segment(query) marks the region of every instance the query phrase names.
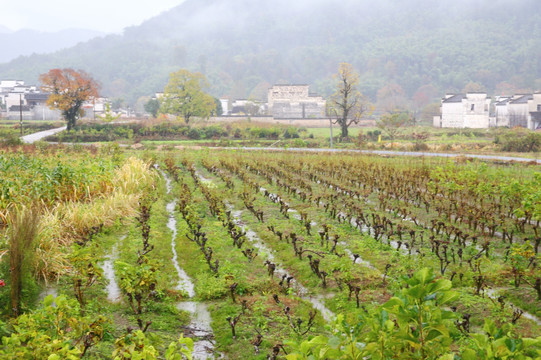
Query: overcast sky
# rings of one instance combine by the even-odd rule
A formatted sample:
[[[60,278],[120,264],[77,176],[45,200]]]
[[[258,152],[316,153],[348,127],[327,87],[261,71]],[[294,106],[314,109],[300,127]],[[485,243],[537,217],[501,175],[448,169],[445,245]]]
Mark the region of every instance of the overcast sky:
[[[12,30],[29,29],[51,32],[69,28],[79,28],[96,30],[104,32],[120,32],[124,28],[129,26],[138,25],[144,21],[176,6],[185,0],[26,0],[21,2],[10,0],[1,0],[0,11],[0,25]]]

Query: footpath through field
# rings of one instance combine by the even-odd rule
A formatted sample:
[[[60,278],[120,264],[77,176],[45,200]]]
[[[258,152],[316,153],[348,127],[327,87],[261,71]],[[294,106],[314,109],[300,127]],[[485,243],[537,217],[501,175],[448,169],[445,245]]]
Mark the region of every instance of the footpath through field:
[[[66,130],[66,126],[62,127],[39,132],[28,135],[21,137],[22,142],[27,144],[31,144],[40,140],[48,136],[53,135],[59,132]]]

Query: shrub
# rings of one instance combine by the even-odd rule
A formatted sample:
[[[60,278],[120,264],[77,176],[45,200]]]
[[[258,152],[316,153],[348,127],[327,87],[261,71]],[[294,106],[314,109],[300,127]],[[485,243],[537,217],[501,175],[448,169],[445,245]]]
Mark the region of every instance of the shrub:
[[[241,129],[237,128],[236,128],[234,132],[233,137],[236,139],[241,139],[243,137]]]
[[[190,128],[188,132],[188,136],[190,139],[197,140],[201,138],[201,130],[198,128]]]
[[[285,139],[289,139],[298,138],[300,137],[298,131],[298,129],[294,127],[288,127],[285,131],[283,136],[284,136]]]
[[[367,132],[367,136],[373,141],[377,141],[379,137],[380,134],[381,136],[381,131],[379,130],[372,130],[374,131],[369,131]]]
[[[2,140],[2,144],[6,146],[14,146],[21,145],[23,144],[21,139],[16,135],[9,135],[4,139]]]
[[[307,146],[307,143],[302,139],[299,138],[295,139],[293,143],[293,147],[302,148]]]
[[[515,131],[502,135],[496,136],[494,143],[499,144],[502,151],[529,152],[535,152],[541,150],[541,134],[529,131]]]
[[[213,125],[202,128],[202,131],[206,139],[218,138],[226,136],[228,136],[228,134],[227,130],[223,128],[219,125]]]

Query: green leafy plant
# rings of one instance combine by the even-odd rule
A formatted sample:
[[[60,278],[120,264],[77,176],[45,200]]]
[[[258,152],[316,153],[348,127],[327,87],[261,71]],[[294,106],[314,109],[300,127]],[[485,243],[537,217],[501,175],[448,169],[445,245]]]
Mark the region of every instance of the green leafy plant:
[[[404,279],[403,288],[391,299],[368,315],[362,315],[355,324],[350,324],[345,320],[343,315],[339,315],[333,326],[331,338],[321,335],[311,340],[293,345],[294,351],[285,357],[289,360],[306,359],[386,359],[390,358],[399,359],[434,359],[443,354],[450,352],[450,346],[453,342],[450,329],[454,328],[452,320],[457,316],[451,311],[443,310],[442,306],[456,299],[459,295],[451,289],[451,281],[444,279],[436,279],[431,270],[426,267],[416,272],[410,279]]]
[[[74,299],[70,300],[63,296],[55,298],[51,294],[43,300],[42,307],[31,313],[21,315],[12,322],[13,332],[8,336],[2,338],[2,346],[0,350],[0,357],[4,359],[78,359],[84,356],[91,347],[102,340],[109,320],[103,316],[92,317],[88,316],[81,316],[78,302]]]

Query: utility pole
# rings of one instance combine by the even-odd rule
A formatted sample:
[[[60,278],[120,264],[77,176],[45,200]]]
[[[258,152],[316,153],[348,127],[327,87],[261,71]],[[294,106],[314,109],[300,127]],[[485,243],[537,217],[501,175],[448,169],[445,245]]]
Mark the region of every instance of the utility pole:
[[[20,135],[22,138],[23,134],[23,125],[22,108],[22,95],[20,92],[19,96],[20,94]]]
[[[333,148],[333,131],[332,122],[332,118],[329,119],[330,123],[330,148]]]

